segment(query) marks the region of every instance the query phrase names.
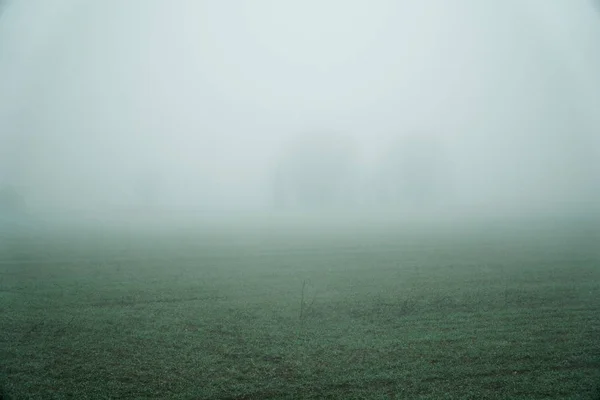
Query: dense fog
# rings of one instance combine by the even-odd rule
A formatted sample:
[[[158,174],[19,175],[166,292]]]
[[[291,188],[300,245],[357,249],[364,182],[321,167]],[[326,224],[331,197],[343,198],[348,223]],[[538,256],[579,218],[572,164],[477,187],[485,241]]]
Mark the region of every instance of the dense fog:
[[[204,1],[147,1],[4,1],[0,21],[0,216],[97,218],[178,217],[243,213],[274,215],[289,212],[312,212],[365,214],[394,212],[451,215],[579,211],[598,211],[600,196],[600,9],[588,0],[481,0],[280,1],[276,0]]]

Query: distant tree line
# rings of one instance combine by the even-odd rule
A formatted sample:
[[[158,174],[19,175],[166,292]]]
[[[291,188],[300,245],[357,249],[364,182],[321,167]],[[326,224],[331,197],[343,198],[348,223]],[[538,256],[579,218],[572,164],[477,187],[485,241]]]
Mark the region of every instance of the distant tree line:
[[[446,166],[448,162],[440,145],[434,140],[425,136],[402,137],[388,147],[375,167],[367,171],[361,168],[359,157],[359,150],[348,138],[338,134],[323,133],[301,138],[286,148],[274,171],[272,192],[274,205],[280,209],[336,208],[362,206],[408,207],[434,204],[447,195],[449,178]]]
[[[17,215],[21,214],[25,212],[25,200],[22,194],[15,186],[11,185],[4,185],[0,187],[0,215],[10,216]]]

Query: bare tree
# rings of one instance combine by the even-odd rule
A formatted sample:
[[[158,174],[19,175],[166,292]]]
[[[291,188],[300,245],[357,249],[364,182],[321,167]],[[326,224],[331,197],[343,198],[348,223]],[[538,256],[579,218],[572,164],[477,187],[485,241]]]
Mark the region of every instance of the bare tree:
[[[354,198],[353,186],[356,163],[354,149],[351,141],[342,135],[326,133],[300,137],[289,146],[276,166],[273,175],[273,199],[276,206],[282,208],[328,208],[332,207],[350,205]]]
[[[25,211],[26,207],[24,198],[18,189],[18,188],[13,185],[3,185],[0,189],[0,215],[4,215],[9,217],[13,217],[22,215]]]
[[[446,173],[447,161],[441,145],[433,138],[422,135],[413,135],[408,137],[402,137],[390,146],[387,156],[383,158],[375,179],[377,183],[377,198],[381,204],[394,207],[431,205],[437,203],[447,195],[448,177]]]

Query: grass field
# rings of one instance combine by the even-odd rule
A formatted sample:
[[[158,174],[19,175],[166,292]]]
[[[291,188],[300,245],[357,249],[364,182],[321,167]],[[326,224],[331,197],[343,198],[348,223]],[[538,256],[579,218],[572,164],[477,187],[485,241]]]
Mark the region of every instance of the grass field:
[[[600,399],[600,237],[594,224],[545,223],[514,225],[492,224],[460,229],[408,228],[282,229],[191,229],[155,231],[71,229],[48,232],[4,234],[0,243],[0,380],[2,399],[254,399],[297,398],[382,399]]]

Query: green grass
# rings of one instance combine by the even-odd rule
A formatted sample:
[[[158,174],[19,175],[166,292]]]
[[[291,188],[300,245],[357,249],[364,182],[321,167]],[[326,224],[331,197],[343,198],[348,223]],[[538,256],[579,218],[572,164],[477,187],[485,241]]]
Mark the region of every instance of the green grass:
[[[267,399],[272,398],[407,399],[600,399],[600,239],[595,228],[542,224],[528,227],[423,230],[397,229],[346,229],[341,231],[245,230],[148,232],[87,230],[5,236],[0,243],[0,383],[4,399],[114,399],[137,398],[174,399]],[[305,303],[300,317],[303,285]]]

